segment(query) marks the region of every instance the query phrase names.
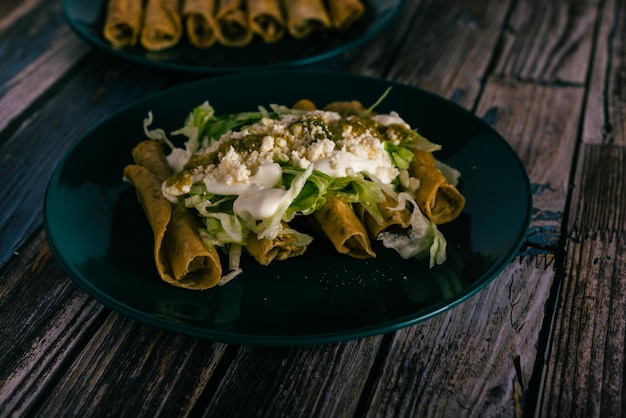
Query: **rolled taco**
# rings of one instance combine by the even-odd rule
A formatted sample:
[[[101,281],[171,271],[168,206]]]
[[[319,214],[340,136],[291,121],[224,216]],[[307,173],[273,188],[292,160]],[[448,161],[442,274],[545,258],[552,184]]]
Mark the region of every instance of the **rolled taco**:
[[[162,196],[161,189],[162,182],[148,168],[135,164],[126,165],[123,175],[135,188],[138,198],[153,232],[154,242],[154,257],[157,270],[162,280],[174,286],[190,289],[199,290],[207,289],[216,285],[221,277],[222,271],[218,253],[215,249],[204,246],[198,232],[198,226],[185,208],[176,208],[166,199]]]
[[[372,258],[376,256],[371,246],[367,231],[354,212],[351,206],[345,202],[337,198],[329,198],[323,206],[307,217],[307,221],[321,234],[327,238],[333,245],[338,252],[356,258]]]
[[[327,2],[329,8],[329,12],[332,22],[333,27],[339,31],[345,31],[357,20],[364,14],[365,10],[363,3],[359,0],[332,0]]]
[[[114,48],[119,48],[136,45],[141,30],[141,26],[143,15],[142,0],[108,0],[107,10],[103,32],[104,37],[109,41]]]
[[[216,30],[214,18],[216,0],[184,0],[182,11],[182,16],[185,27],[185,32],[189,41],[194,47],[201,48],[207,48],[213,45],[216,41]]]
[[[315,31],[330,29],[331,25],[330,18],[322,0],[283,0],[287,18],[287,28],[292,37],[299,39],[304,38]]]
[[[218,0],[218,5],[215,17],[217,39],[222,45],[232,47],[244,46],[248,44],[252,41],[254,35],[248,24],[247,14],[244,6],[244,0]]]
[[[338,113],[343,116],[351,116],[349,115],[359,116],[363,114],[367,109],[363,106],[361,102],[357,101],[338,101],[327,104],[322,110],[329,111],[333,111]]]
[[[177,44],[182,36],[183,31],[180,13],[180,0],[148,0],[146,5],[143,26],[140,39],[141,45],[146,49],[152,51],[160,51],[171,47]]]
[[[245,248],[255,259],[259,264],[268,265],[274,260],[281,261],[293,257],[302,255],[306,250],[308,246],[300,244],[294,234],[289,232],[289,226],[283,222],[283,228],[286,232],[278,234],[275,239],[258,239],[254,233],[249,235]]]
[[[249,26],[253,33],[258,34],[265,43],[272,43],[281,39],[286,31],[286,25],[283,11],[279,0],[247,0],[247,9]]]
[[[382,217],[382,223],[379,223],[364,207],[359,204],[355,205],[355,212],[372,239],[377,239],[380,233],[384,232],[401,233],[405,231],[410,225],[410,218],[411,214],[408,209],[396,210],[392,209],[398,206],[398,202],[385,193],[385,201],[377,204],[378,210]]]
[[[139,143],[132,149],[131,154],[136,164],[144,167],[151,171],[157,178],[161,182],[165,180],[172,175],[172,170],[167,161],[163,149],[163,145],[155,140],[144,140]]]
[[[436,161],[431,152],[412,150],[414,156],[410,164],[409,173],[412,177],[419,179],[420,185],[416,192],[416,202],[424,214],[427,217],[436,224],[443,224],[454,220],[461,212],[465,204],[465,199],[457,189],[456,187],[448,182],[442,173],[436,166]]]

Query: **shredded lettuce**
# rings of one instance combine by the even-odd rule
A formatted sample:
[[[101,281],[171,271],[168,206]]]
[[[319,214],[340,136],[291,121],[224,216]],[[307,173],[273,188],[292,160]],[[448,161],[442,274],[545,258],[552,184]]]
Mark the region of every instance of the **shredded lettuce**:
[[[388,232],[381,232],[377,238],[382,242],[385,247],[393,249],[406,259],[411,258],[416,258],[420,259],[429,258],[429,265],[431,268],[436,264],[441,265],[446,259],[446,251],[447,241],[434,222],[430,221],[420,210],[413,198],[408,193],[402,193],[398,194],[399,202],[398,206],[393,210],[403,210],[409,202],[413,209],[410,217],[411,228],[405,233],[399,234]]]
[[[390,155],[395,166],[400,169],[408,169],[414,155],[409,148],[401,145],[397,145],[390,141],[384,141],[383,144],[384,148]]]

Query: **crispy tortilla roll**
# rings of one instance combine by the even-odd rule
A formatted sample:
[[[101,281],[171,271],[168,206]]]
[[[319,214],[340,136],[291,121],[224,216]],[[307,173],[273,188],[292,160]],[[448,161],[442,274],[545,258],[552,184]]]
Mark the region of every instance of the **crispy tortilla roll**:
[[[398,210],[391,210],[398,206],[398,202],[394,200],[391,196],[385,195],[386,201],[377,204],[378,209],[383,219],[383,223],[379,223],[375,218],[360,205],[355,205],[355,212],[369,234],[370,237],[376,239],[381,232],[385,232],[400,233],[406,230],[410,225],[410,218],[411,214],[408,209]]]
[[[307,99],[302,99],[298,101],[292,106],[292,108],[297,110],[312,111],[317,109],[316,105],[311,101]]]
[[[328,238],[338,252],[356,258],[370,258],[375,257],[367,232],[355,214],[350,205],[337,198],[331,198],[326,201],[323,207],[319,209],[309,216],[309,220],[313,222],[315,228],[320,230],[323,235]]]
[[[340,115],[347,116],[353,115],[356,116],[362,115],[367,109],[358,101],[336,101],[338,102],[333,102],[326,105],[323,110],[328,111],[333,111],[339,113]]]
[[[137,165],[143,166],[149,170],[162,182],[172,175],[172,171],[166,159],[163,148],[163,145],[155,140],[144,140],[136,145],[131,152],[133,159]]]
[[[248,238],[245,248],[256,260],[259,264],[268,265],[274,260],[282,261],[292,257],[302,255],[306,250],[308,246],[300,246],[296,245],[296,239],[293,234],[287,233],[283,233],[272,239],[258,239],[255,234],[251,234]],[[288,228],[287,224],[283,224],[283,228]]]
[[[259,34],[265,43],[272,43],[278,41],[283,37],[286,30],[286,25],[281,6],[278,0],[247,0],[247,9],[249,26],[253,33]]]
[[[173,275],[175,281],[171,283],[184,288],[203,290],[217,285],[221,277],[222,271],[218,252],[215,248],[205,246],[199,234],[200,223],[186,208],[178,207],[173,209],[172,216],[165,235],[164,246]]]
[[[287,19],[287,28],[290,34],[295,38],[299,39],[304,38],[314,31],[329,29],[331,26],[330,18],[324,5],[322,0],[285,0],[284,3]]]
[[[184,21],[186,34],[189,41],[192,45],[198,48],[207,48],[213,45],[216,41],[216,30],[214,18],[216,0],[184,0],[182,12],[182,17]]]
[[[436,161],[431,152],[413,150],[414,156],[410,164],[409,171],[410,175],[420,180],[420,186],[416,192],[416,202],[424,214],[436,224],[441,224],[449,222],[455,219],[461,212],[465,204],[465,199],[456,188],[447,181],[441,172],[436,166]]]
[[[148,0],[145,11],[144,22],[140,40],[142,46],[146,49],[152,51],[158,51],[166,49],[177,44],[182,36],[182,25],[180,13],[180,4],[179,0]]]
[[[200,224],[186,208],[175,207],[161,195],[161,183],[171,175],[172,171],[166,160],[162,144],[154,140],[144,140],[133,148],[132,155],[136,164],[127,166],[124,171],[124,175],[135,187],[139,200],[153,231],[155,248],[155,262],[160,276],[166,282],[181,287],[192,289],[204,289],[215,286],[220,279],[222,271],[218,253],[214,247],[206,248],[199,234]]]
[[[244,0],[218,0],[218,8],[215,16],[216,28],[216,35],[218,40],[222,45],[235,47],[240,46],[244,46],[248,44],[252,41],[254,34],[248,25],[247,14],[244,5]]]
[[[365,10],[364,6],[360,0],[329,0],[327,3],[329,8],[329,12],[332,22],[333,27],[338,30],[341,31],[347,30],[350,26],[364,14]]]
[[[142,0],[109,0],[107,8],[107,12],[103,34],[105,38],[111,43],[114,48],[121,48],[127,46],[134,46],[137,42],[141,28],[142,16],[143,12],[142,7]]]
[[[132,163],[124,168],[124,176],[135,188],[138,198],[153,232],[154,242],[154,256],[157,270],[161,279],[170,284],[180,287],[199,290],[206,289],[214,286],[218,283],[222,273],[219,257],[215,248],[208,248],[204,246],[198,232],[198,226],[194,224],[195,220],[184,208],[174,209],[171,203],[162,196],[161,189],[161,182],[156,175],[146,168]]]

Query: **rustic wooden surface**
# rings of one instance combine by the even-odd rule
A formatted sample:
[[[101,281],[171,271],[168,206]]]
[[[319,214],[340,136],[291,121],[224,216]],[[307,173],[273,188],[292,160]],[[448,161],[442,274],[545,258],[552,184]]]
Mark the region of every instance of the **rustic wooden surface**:
[[[333,69],[382,77],[427,89],[457,102],[493,125],[510,143],[523,160],[533,187],[533,218],[525,242],[514,260],[490,285],[469,300],[425,322],[390,334],[323,346],[285,347],[236,346],[199,340],[154,329],[105,308],[74,285],[52,256],[42,226],[42,203],[46,184],[60,157],[92,126],[121,107],[150,93],[199,78],[195,76],[144,68],[106,55],[80,40],[63,21],[61,1],[11,0],[0,2],[0,291],[0,417],[27,416],[296,416],[309,417],[492,416],[626,416],[625,353],[626,317],[626,4],[617,0],[555,0],[407,1],[396,22],[375,40],[328,63]]]

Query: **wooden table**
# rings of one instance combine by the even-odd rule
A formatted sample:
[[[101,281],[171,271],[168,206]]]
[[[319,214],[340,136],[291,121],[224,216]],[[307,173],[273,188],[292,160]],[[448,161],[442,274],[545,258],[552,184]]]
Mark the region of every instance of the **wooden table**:
[[[517,256],[495,280],[471,299],[436,317],[396,332],[353,341],[315,346],[277,347],[226,345],[165,332],[120,315],[88,296],[71,281],[52,255],[42,225],[42,204],[47,181],[62,156],[89,128],[118,109],[153,92],[203,77],[154,69],[111,57],[81,40],[63,21],[61,1],[10,0],[0,3],[0,303],[0,416],[305,416],[316,417],[361,416],[624,416],[626,409],[624,362],[626,281],[626,4],[616,0],[563,1],[557,0],[407,1],[394,24],[376,39],[327,63],[333,69],[385,78],[429,90],[458,103],[493,125],[509,142],[523,160],[533,186],[533,215],[528,235]]]

